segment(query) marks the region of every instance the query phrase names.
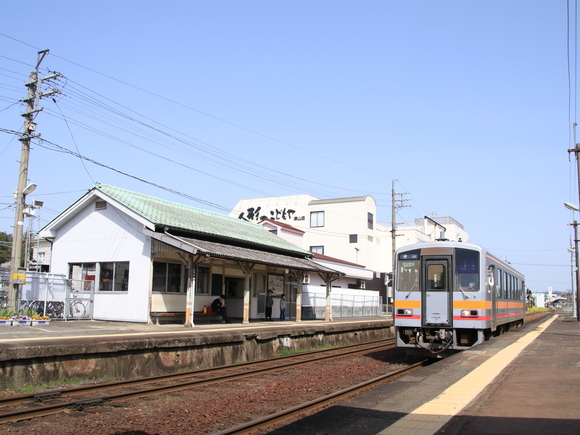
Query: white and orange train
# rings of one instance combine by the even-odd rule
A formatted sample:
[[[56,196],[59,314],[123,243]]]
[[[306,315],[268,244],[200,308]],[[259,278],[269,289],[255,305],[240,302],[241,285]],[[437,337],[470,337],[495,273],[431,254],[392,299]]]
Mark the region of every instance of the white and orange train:
[[[442,354],[452,351],[468,349],[510,329],[524,324],[526,310],[524,276],[480,246],[458,242],[440,241],[405,246],[397,250],[393,316],[398,346],[427,351],[431,354]]]

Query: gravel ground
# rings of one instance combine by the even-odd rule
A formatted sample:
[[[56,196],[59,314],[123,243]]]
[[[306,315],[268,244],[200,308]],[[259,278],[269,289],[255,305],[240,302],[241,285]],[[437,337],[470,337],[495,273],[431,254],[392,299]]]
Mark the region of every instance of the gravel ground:
[[[196,388],[123,402],[115,402],[104,407],[94,408],[79,412],[72,411],[65,414],[44,417],[0,426],[0,433],[56,435],[76,434],[140,435],[212,434],[240,424],[314,399],[365,381],[401,367],[387,362],[401,356],[401,350],[394,349],[360,356],[351,356],[332,361],[313,363],[299,368],[289,369],[270,374]]]

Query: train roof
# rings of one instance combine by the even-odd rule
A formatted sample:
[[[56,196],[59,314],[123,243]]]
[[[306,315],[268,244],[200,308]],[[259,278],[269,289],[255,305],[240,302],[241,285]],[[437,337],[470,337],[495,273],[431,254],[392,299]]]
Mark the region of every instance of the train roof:
[[[467,249],[471,249],[475,250],[488,252],[485,248],[479,245],[469,243],[452,241],[436,241],[432,242],[418,243],[415,244],[407,245],[397,249],[397,252],[402,251],[400,252],[419,249],[439,247],[460,248]]]
[[[508,262],[501,260],[495,255],[482,246],[474,244],[454,241],[433,241],[435,242],[418,243],[404,246],[396,250],[397,258],[399,252],[407,252],[412,250],[434,248],[442,248],[440,247],[452,248],[469,249],[478,251],[484,254],[503,266],[524,278],[524,275],[519,271],[514,268]]]

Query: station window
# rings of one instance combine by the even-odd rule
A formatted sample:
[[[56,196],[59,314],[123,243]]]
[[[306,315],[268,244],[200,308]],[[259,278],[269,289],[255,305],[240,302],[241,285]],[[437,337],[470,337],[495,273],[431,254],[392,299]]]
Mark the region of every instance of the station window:
[[[372,230],[374,226],[374,217],[372,213],[367,213],[367,219],[368,229],[370,229]]]
[[[198,267],[196,275],[196,294],[204,294],[206,295],[210,293],[210,269],[206,267]]]
[[[71,263],[69,266],[69,278],[71,281],[71,286],[74,291],[93,291],[96,280],[97,270],[97,263]]]
[[[128,291],[129,269],[129,262],[104,262],[99,264],[99,291]]]
[[[98,263],[69,263],[69,276],[73,289],[79,291],[89,291],[93,289],[96,282],[97,284],[97,291],[110,291],[123,292],[128,291],[129,271],[129,262],[100,262]]]
[[[219,296],[224,293],[224,288],[223,275],[221,274],[215,274],[215,273],[211,275],[211,294],[215,296]]]
[[[238,298],[242,299],[244,296],[245,278],[240,278],[226,277],[225,281],[226,291],[226,298]]]
[[[159,262],[153,262],[153,286],[152,290],[157,292],[178,293],[183,292],[182,277],[182,268],[180,264]]]

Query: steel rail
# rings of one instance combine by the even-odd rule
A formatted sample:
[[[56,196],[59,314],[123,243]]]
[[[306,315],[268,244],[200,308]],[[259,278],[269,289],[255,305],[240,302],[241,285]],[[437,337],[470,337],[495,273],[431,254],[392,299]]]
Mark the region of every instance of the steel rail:
[[[288,359],[340,351],[344,349],[350,349],[362,346],[367,346],[364,350],[371,350],[374,348],[380,348],[390,344],[394,344],[395,339],[384,339],[363,343],[354,344],[332,348],[297,353],[254,361],[245,362],[224,366],[193,370],[189,371],[135,379],[109,382],[105,383],[68,388],[65,390],[58,390],[25,395],[21,395],[0,399],[0,408],[30,402],[42,402],[67,396],[104,390],[109,390],[113,388],[120,388],[167,381],[195,376],[217,373],[228,370],[254,366],[269,363],[274,363]]]
[[[370,351],[377,349],[394,347],[393,340],[383,340],[381,344],[376,344],[359,349],[351,350],[332,355],[322,355],[306,360],[285,362],[272,367],[260,368],[239,373],[230,374],[208,379],[195,379],[176,384],[147,388],[136,391],[125,392],[88,399],[64,402],[59,404],[45,405],[41,407],[10,412],[0,414],[0,424],[17,421],[59,413],[66,409],[81,410],[91,407],[103,405],[110,402],[148,396],[157,394],[224,382],[239,379],[297,366]],[[106,389],[121,388],[141,384],[145,385],[161,381],[159,376],[122,385],[114,383],[105,384],[99,389]],[[284,356],[250,363],[244,363],[221,367],[220,371],[230,370],[251,365],[258,366],[286,359]],[[318,351],[291,355],[293,356],[316,355]],[[71,389],[67,394],[78,394],[80,389]],[[347,346],[347,348],[364,346],[360,344]],[[190,377],[194,374],[199,374],[198,370],[184,377]],[[171,376],[162,380],[176,380]],[[342,348],[333,348],[334,352]],[[203,372],[207,373],[208,369]]]
[[[363,390],[380,384],[395,377],[404,375],[429,363],[429,360],[424,360],[408,367],[394,371],[362,383],[322,397],[252,421],[213,434],[218,435],[241,434],[252,433],[258,429],[274,424],[278,424],[285,421],[294,419],[298,415],[320,409],[335,402],[341,401]]]

